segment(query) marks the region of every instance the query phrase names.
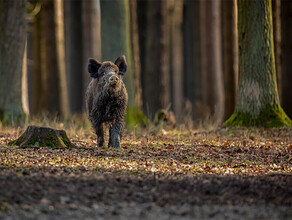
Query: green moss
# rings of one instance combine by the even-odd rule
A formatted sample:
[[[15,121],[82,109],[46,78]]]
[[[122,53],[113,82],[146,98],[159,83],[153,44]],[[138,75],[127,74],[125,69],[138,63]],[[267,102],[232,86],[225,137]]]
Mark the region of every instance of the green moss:
[[[225,123],[226,125],[233,126],[241,126],[246,127],[250,126],[261,127],[271,127],[292,126],[292,122],[291,120],[286,114],[282,108],[278,105],[273,105],[275,106],[268,106],[262,110],[258,116],[254,118],[251,114],[247,113],[235,112]]]
[[[126,120],[126,124],[129,129],[130,129],[136,126],[137,125],[143,126],[147,126],[149,124],[149,120],[148,119],[145,115],[140,109],[141,108],[135,107],[128,107],[127,109]]]

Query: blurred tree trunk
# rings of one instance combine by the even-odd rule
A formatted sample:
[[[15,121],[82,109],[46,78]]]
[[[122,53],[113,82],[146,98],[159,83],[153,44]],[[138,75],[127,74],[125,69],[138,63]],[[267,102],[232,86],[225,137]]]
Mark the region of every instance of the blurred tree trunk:
[[[282,106],[290,118],[291,116],[292,118],[292,94],[291,90],[292,86],[292,70],[291,66],[292,52],[292,2],[287,0],[281,2],[281,35],[282,39],[281,44],[282,57],[281,55],[282,61],[281,65],[282,69],[281,68],[282,76],[282,86],[281,84],[282,90]]]
[[[140,58],[139,37],[138,23],[137,10],[137,0],[131,0],[129,1],[130,7],[130,15],[131,43],[132,52],[133,60],[133,77],[134,89],[135,93],[134,96],[136,105],[140,108],[142,107],[142,97],[141,76],[141,65]]]
[[[101,15],[100,0],[82,0],[82,36],[83,52],[82,50],[83,56],[83,64],[82,68],[83,76],[83,86],[82,93],[83,101],[82,99],[83,105],[83,111],[85,111],[85,98],[84,100],[86,90],[88,85],[91,80],[87,68],[89,58],[93,58],[101,61]],[[109,15],[115,17],[110,11]],[[112,2],[114,1],[109,1]]]
[[[135,80],[133,70],[134,70],[132,48],[131,42],[130,9],[130,5],[129,0],[101,0],[101,28],[102,50],[102,61],[110,61],[114,62],[116,59],[122,55],[126,55],[126,60],[128,65],[127,72],[124,77],[124,81],[127,89],[129,98],[128,103],[128,112],[126,116],[126,121],[129,126],[133,126],[138,123],[142,122],[144,117],[136,101],[135,96]]]
[[[236,0],[225,1],[223,0],[221,9],[222,17],[222,51],[223,65],[224,87],[225,99],[224,106],[225,104],[224,110],[225,108],[224,115],[224,120],[227,120],[233,113],[235,108],[237,87],[238,75],[238,53],[237,30],[237,7]]]
[[[24,52],[23,58],[22,73],[21,91],[22,101],[23,109],[25,114],[28,115],[29,115],[30,111],[29,106],[29,99],[28,94],[29,96],[28,89],[28,73],[27,56],[27,37],[26,40]]]
[[[186,0],[184,2],[183,34],[184,40],[183,39],[184,45],[184,82],[183,80],[184,96],[187,102],[191,102],[191,107],[190,112],[192,112],[192,118],[196,119],[200,118],[198,109],[196,107],[197,103],[201,102],[201,93],[202,89],[200,81],[201,81],[200,66],[200,32],[199,34],[200,26],[200,22],[199,11],[200,1]]]
[[[241,126],[258,126],[271,127],[287,125],[292,125],[291,121],[284,112],[280,106],[277,88],[274,51],[272,14],[271,1],[269,0],[258,1],[250,0],[238,0],[238,25],[239,47],[239,90],[235,113],[226,121],[226,125]]]
[[[44,109],[44,101],[42,91],[42,76],[41,72],[42,68],[41,56],[41,41],[42,37],[41,28],[41,13],[38,12],[37,11],[34,17],[33,15],[32,46],[32,58],[33,62],[32,79],[32,89],[31,96],[32,94],[31,101],[32,105],[31,109],[32,115],[37,115],[41,113]],[[41,10],[40,9],[41,5],[39,1],[38,3],[35,4],[35,8],[40,8],[36,10]]]
[[[102,61],[110,61],[114,62],[119,56],[125,55],[128,66],[127,72],[124,77],[124,80],[126,84],[129,95],[129,106],[135,106],[134,89],[133,74],[133,70],[132,59],[133,61],[132,52],[130,34],[130,9],[128,0],[110,0],[112,1],[105,0],[101,0],[101,27],[102,49]]]
[[[176,117],[180,119],[184,116],[181,115],[182,111],[183,103],[183,70],[184,72],[183,63],[183,35],[182,31],[183,19],[183,0],[169,0],[167,1],[168,37],[168,44],[167,48],[168,52],[168,63],[170,78],[171,86],[171,98],[173,107],[175,114],[179,117]]]
[[[25,116],[24,108],[22,100],[22,76],[24,68],[23,63],[25,53],[26,37],[26,0],[10,1],[12,0],[2,0],[0,3],[0,98],[0,121],[4,124],[10,124],[14,122],[20,122],[24,120]]]
[[[153,1],[138,1],[139,17],[141,11],[141,16],[139,19],[140,34],[142,43],[141,56],[141,75],[143,91],[142,90],[143,98],[143,108],[149,117],[154,117],[154,115],[160,108],[166,108],[167,102],[167,64],[166,66],[167,58],[166,47],[167,43],[166,22],[167,2],[163,0]]]
[[[280,100],[281,103],[282,95],[282,87],[281,60],[281,0],[272,0],[272,5],[273,25],[274,40],[275,58],[276,72],[277,80],[278,92]]]
[[[222,122],[224,115],[224,95],[223,78],[222,67],[221,44],[221,32],[220,34],[221,26],[221,0],[217,0],[215,1],[202,1],[200,5],[201,29],[201,57],[202,65],[201,63],[202,71],[202,87],[203,104],[207,110],[209,108],[209,115],[210,119],[216,123]]]
[[[41,53],[42,51],[41,60],[42,65],[41,71],[43,75],[42,82],[44,98],[44,102],[45,110],[49,112],[47,113],[60,115],[64,117],[67,117],[69,113],[68,108],[68,100],[65,63],[64,33],[63,3],[62,0],[43,0],[41,12],[41,29],[42,33],[41,40]]]
[[[69,101],[70,113],[81,113],[83,110],[84,95],[83,90],[83,74],[87,69],[82,62],[84,58],[83,56],[82,31],[82,14],[82,1],[80,0],[70,1],[72,0],[64,0],[65,24],[65,32],[66,54],[66,67],[68,83],[68,89]],[[85,75],[89,78],[88,74]]]

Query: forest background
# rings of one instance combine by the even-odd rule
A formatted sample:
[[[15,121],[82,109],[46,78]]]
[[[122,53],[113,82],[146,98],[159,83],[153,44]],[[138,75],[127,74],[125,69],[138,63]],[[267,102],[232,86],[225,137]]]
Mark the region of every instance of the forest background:
[[[161,109],[173,111],[179,123],[183,123],[188,127],[193,127],[193,121],[196,125],[205,120],[219,125],[231,116],[234,111],[237,97],[239,72],[237,16],[237,2],[233,0],[215,1],[186,0],[182,1],[169,0],[165,1],[127,0],[72,0],[55,0],[31,1],[19,0],[8,4],[15,4],[15,9],[7,10],[6,27],[1,31],[13,35],[21,32],[18,43],[12,43],[8,46],[17,50],[14,54],[10,53],[14,58],[10,60],[2,59],[1,70],[1,120],[4,124],[12,119],[16,121],[26,115],[35,116],[43,115],[65,119],[72,115],[85,113],[85,92],[90,79],[87,69],[88,58],[94,58],[100,61],[114,60],[119,56],[126,55],[129,68],[125,80],[129,95],[129,105],[126,123],[130,126],[140,123],[147,125],[148,121],[143,115],[152,120]],[[278,91],[281,105],[288,116],[292,117],[291,68],[289,68],[292,49],[291,36],[291,3],[287,0],[272,0],[274,46]],[[4,50],[11,51],[7,46],[3,46]],[[9,45],[10,37],[4,44]]]

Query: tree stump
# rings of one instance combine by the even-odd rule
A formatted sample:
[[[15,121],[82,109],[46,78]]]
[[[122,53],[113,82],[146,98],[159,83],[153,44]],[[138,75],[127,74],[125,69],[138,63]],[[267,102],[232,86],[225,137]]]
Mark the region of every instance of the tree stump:
[[[69,138],[67,136],[65,131],[63,130],[57,130],[47,127],[45,127],[33,126],[32,125],[27,127],[26,131],[17,139],[8,143],[8,145],[12,146],[16,145],[22,147],[42,147],[61,148],[66,148],[75,146],[71,143],[71,142]]]

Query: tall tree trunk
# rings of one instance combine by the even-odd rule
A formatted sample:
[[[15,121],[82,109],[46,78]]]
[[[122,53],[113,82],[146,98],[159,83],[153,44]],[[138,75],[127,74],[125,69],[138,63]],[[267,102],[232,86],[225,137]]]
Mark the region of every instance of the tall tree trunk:
[[[133,63],[133,59],[131,41],[130,10],[130,5],[129,0],[113,0],[109,1],[105,0],[101,0],[101,27],[102,49],[102,61],[114,61],[120,56],[125,54],[128,66],[127,71],[124,77],[124,81],[126,85],[128,93],[129,100],[128,101],[128,107],[127,111],[126,120],[127,125],[131,127],[141,122],[144,123],[144,116],[141,111],[136,101],[135,96],[135,81],[133,70],[134,70]]]
[[[131,44],[133,60],[133,76],[134,90],[135,92],[134,97],[136,105],[140,108],[142,107],[142,97],[141,76],[141,65],[140,58],[139,37],[138,23],[137,10],[137,0],[131,0],[129,1],[130,7],[130,23],[131,35],[130,33],[131,40]]]
[[[292,86],[292,69],[291,67],[292,49],[292,2],[287,0],[283,1],[281,1],[281,22],[282,20],[281,28],[282,42],[281,40],[282,61],[281,65],[282,69],[281,68],[282,74],[282,106],[290,118],[292,117],[292,94],[291,90]]]
[[[82,61],[84,59],[83,54],[82,30],[82,15],[82,1],[80,0],[70,1],[72,0],[65,0],[65,24],[66,54],[66,67],[68,83],[69,102],[70,112],[73,113],[81,113],[83,110],[84,95],[83,90],[83,74],[87,69]],[[88,79],[89,78],[87,73],[86,75]]]
[[[44,76],[42,83],[44,91],[44,102],[45,110],[51,114],[55,114],[60,115],[66,117],[68,116],[68,99],[66,78],[65,61],[64,35],[63,10],[63,4],[62,0],[43,0],[43,5],[41,13],[41,17],[42,25],[41,24],[43,42],[42,43],[42,55],[43,61],[42,73]]]
[[[101,61],[101,15],[100,0],[82,0],[82,22],[83,30],[82,28],[83,40],[83,68],[82,66],[83,72],[83,84],[82,97],[85,97],[85,93],[88,85],[91,79],[88,72],[87,67],[89,58],[93,58]],[[85,111],[85,99],[83,99],[83,111]],[[110,13],[114,18],[114,14]],[[113,2],[112,0],[108,2]]]
[[[202,89],[201,82],[200,66],[201,62],[200,49],[200,18],[199,14],[200,6],[200,1],[186,0],[184,2],[183,34],[184,40],[184,79],[183,83],[184,93],[185,100],[193,105],[191,110],[193,119],[199,119],[201,114],[196,107],[202,102],[202,97],[201,93]]]
[[[22,85],[23,61],[25,52],[26,36],[26,0],[10,1],[12,0],[2,0],[0,3],[0,98],[0,122],[7,124],[14,122],[21,122],[25,118],[25,114],[22,99]]]
[[[168,64],[170,76],[171,86],[171,98],[175,114],[177,115],[179,119],[182,118],[183,95],[183,63],[183,36],[182,32],[183,12],[183,1],[167,0],[167,7],[168,13],[167,17],[169,21],[167,21],[169,30],[168,31],[168,47],[169,55]]]
[[[25,46],[23,58],[22,73],[21,91],[22,100],[22,104],[24,112],[27,115],[29,115],[29,105],[28,88],[28,73],[27,56],[27,42],[26,40]]]
[[[224,98],[223,77],[222,68],[221,45],[221,16],[220,18],[221,0],[217,0],[215,1],[202,1],[200,6],[201,25],[201,39],[202,73],[203,102],[203,103],[209,110],[211,119],[215,122],[219,123],[223,120],[224,112]]]
[[[162,0],[156,1],[146,1],[148,2],[139,1],[138,4],[145,5],[145,9],[144,20],[139,19],[139,26],[141,31],[143,35],[141,40],[144,41],[142,45],[141,58],[141,75],[143,91],[143,106],[145,111],[149,117],[153,117],[156,112],[160,109],[166,107],[167,103],[167,68],[166,64],[167,60],[166,47],[167,41],[166,34],[166,1]]]
[[[238,0],[238,19],[239,53],[239,90],[235,113],[225,122],[229,125],[252,126],[262,126],[269,127],[287,125],[292,125],[291,121],[286,115],[280,106],[277,88],[275,64],[274,51],[273,30],[272,15],[271,0],[254,1],[252,0]]]
[[[44,109],[44,102],[42,86],[42,63],[41,56],[42,58],[41,47],[42,34],[41,31],[41,13],[38,12],[33,18],[32,43],[32,58],[33,62],[32,79],[32,90],[31,95],[32,93],[31,101],[32,105],[31,109],[32,115],[37,115],[41,113]],[[39,5],[38,7],[40,7],[40,2]]]
[[[231,116],[234,111],[236,102],[236,98],[238,75],[238,57],[237,24],[237,7],[236,0],[229,1],[222,1],[222,8],[221,6],[222,12],[222,36],[223,69],[224,83],[225,101],[224,103],[225,107],[224,120],[226,120]]]
[[[275,58],[275,63],[277,80],[278,92],[280,101],[281,103],[282,95],[282,87],[281,60],[281,0],[272,0],[272,5],[273,25],[274,40]]]

